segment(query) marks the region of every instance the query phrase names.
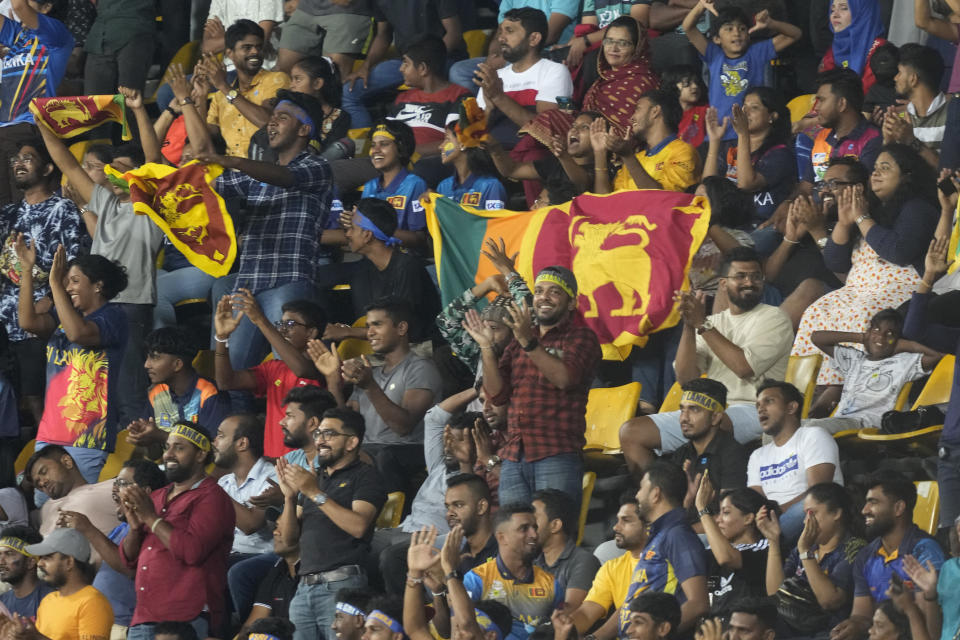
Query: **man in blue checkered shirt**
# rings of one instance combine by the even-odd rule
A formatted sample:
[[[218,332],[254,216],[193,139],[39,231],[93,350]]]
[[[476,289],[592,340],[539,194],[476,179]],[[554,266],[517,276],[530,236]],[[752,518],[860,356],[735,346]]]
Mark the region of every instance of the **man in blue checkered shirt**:
[[[267,125],[269,144],[279,157],[276,164],[211,154],[212,144],[206,129],[193,133],[189,128],[194,110],[187,100],[185,111],[191,140],[202,137],[200,161],[222,164],[227,170],[216,180],[214,187],[238,214],[239,260],[237,272],[216,281],[213,287],[213,301],[240,289],[250,290],[268,319],[280,320],[282,304],[292,300],[315,297],[318,270],[329,261],[329,255],[320,244],[320,237],[328,219],[333,189],[332,172],[327,161],[308,152],[309,141],[319,134],[317,124],[322,121],[323,113],[318,101],[305,94],[285,91],[278,94],[278,101]],[[260,362],[270,348],[266,339],[246,317],[232,336],[231,364],[235,369],[248,368]],[[235,312],[243,312],[242,298],[238,296],[232,300]]]

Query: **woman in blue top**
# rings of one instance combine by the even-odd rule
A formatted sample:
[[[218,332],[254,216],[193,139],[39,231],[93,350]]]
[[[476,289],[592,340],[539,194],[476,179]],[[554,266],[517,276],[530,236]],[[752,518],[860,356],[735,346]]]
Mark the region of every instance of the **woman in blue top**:
[[[32,268],[36,258],[36,248],[20,234],[17,239],[17,254],[23,266],[18,312],[21,327],[41,337],[49,336],[47,347],[47,376],[45,406],[37,434],[37,445],[57,444],[66,447],[87,482],[95,483],[109,451],[113,450],[118,428],[116,393],[118,374],[127,342],[128,321],[122,307],[108,302],[128,285],[124,267],[99,255],[84,255],[67,262],[64,247],[59,247],[55,253],[49,278],[54,307],[47,313],[38,312],[34,305]]]
[[[368,181],[363,187],[363,197],[383,199],[390,203],[397,211],[398,225],[395,235],[406,248],[426,248],[426,225],[425,212],[418,198],[428,190],[424,180],[407,169],[416,146],[414,133],[407,124],[396,120],[382,119],[371,128],[371,138],[370,159],[379,176]]]
[[[440,194],[454,200],[459,204],[483,210],[503,209],[506,198],[506,191],[499,178],[498,173],[491,157],[485,149],[475,146],[465,146],[456,133],[455,124],[451,123],[446,128],[444,141],[440,147],[442,164],[454,166],[454,174],[439,183],[437,190]]]

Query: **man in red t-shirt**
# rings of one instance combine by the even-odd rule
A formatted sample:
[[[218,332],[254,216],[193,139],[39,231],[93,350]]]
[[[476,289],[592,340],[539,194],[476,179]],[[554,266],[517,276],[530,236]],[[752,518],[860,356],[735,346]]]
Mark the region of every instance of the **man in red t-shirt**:
[[[332,393],[339,406],[343,404],[339,367],[335,367],[328,376],[318,371],[307,352],[308,342],[322,335],[326,325],[325,313],[320,306],[310,300],[294,300],[283,305],[281,321],[275,324],[269,322],[250,292],[240,288],[235,294],[224,296],[218,303],[214,320],[216,336],[215,371],[217,385],[221,390],[248,391],[259,397],[266,397],[266,418],[264,444],[264,455],[273,458],[279,457],[292,450],[284,444],[280,421],[283,417],[283,400],[290,390],[299,386],[315,385],[326,388]],[[228,349],[229,338],[245,314],[267,339],[277,357],[246,370],[236,371],[231,366]]]

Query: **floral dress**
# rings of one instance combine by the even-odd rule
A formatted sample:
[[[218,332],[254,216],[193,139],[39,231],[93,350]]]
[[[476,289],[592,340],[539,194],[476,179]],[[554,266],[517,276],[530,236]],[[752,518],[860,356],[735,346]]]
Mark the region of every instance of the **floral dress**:
[[[804,313],[795,339],[791,355],[805,356],[820,353],[810,338],[813,331],[824,330],[864,333],[869,327],[870,319],[878,312],[887,308],[897,308],[909,299],[920,281],[920,277],[913,265],[899,266],[880,258],[874,249],[861,238],[853,250],[851,267],[844,286],[823,296],[810,305]],[[821,367],[817,381],[821,385],[838,385],[843,383],[843,378],[833,366],[832,360],[827,359]],[[853,345],[859,348],[863,345]]]

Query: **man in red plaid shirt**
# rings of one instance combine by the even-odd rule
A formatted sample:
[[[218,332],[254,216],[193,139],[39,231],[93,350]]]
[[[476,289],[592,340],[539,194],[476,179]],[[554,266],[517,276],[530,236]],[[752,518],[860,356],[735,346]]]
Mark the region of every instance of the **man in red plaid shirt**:
[[[583,465],[580,453],[585,443],[585,412],[588,393],[595,369],[602,357],[600,344],[594,331],[576,322],[577,283],[574,276],[567,268],[552,266],[542,270],[535,279],[532,310],[525,302],[522,307],[511,302],[510,317],[506,322],[515,336],[499,358],[493,348],[492,332],[484,326],[475,313],[468,314],[465,327],[481,347],[483,364],[483,386],[489,398],[498,406],[509,404],[506,441],[500,451],[502,462],[498,499],[502,505],[518,502],[529,504],[534,491],[549,488],[563,490],[580,503]],[[489,257],[508,280],[519,277],[510,258],[500,248],[488,245]]]

